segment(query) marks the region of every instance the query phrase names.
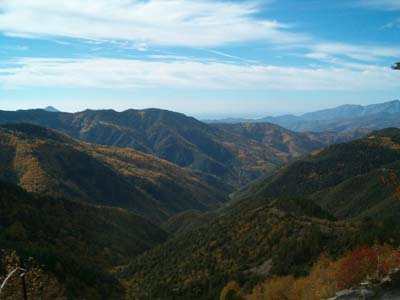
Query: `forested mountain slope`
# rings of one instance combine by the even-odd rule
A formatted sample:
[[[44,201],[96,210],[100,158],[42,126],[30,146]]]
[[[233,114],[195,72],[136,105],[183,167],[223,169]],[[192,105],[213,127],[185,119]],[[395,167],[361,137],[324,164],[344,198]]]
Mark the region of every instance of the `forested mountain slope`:
[[[312,151],[318,149],[334,144],[350,141],[367,135],[370,131],[361,129],[348,133],[338,134],[334,132],[307,132],[301,133],[292,131],[271,123],[252,123],[229,124],[214,124],[213,126],[235,133],[242,137],[254,140],[267,146],[271,145],[283,153],[286,153],[289,158],[297,158],[308,154]]]
[[[398,244],[400,240],[400,201],[397,197],[400,184],[398,168],[400,160],[400,129],[387,129],[358,140],[333,146],[313,152],[310,156],[295,162],[260,180],[243,191],[231,205],[203,218],[195,213],[190,214],[200,222],[189,231],[181,230],[174,238],[135,259],[120,275],[128,282],[130,299],[216,299],[223,286],[232,279],[239,282],[244,289],[250,290],[256,281],[276,275],[306,275],[312,265],[321,254],[336,257],[359,245],[370,244],[376,241]],[[181,223],[189,226],[185,214],[168,224],[173,228]]]
[[[350,142],[332,146],[322,150],[316,151],[306,158],[299,160],[280,170],[276,174],[267,177],[250,186],[239,194],[239,198],[268,197],[278,197],[294,195],[307,196],[338,217],[374,216],[389,215],[393,217],[398,216],[399,212],[396,208],[400,182],[399,178],[400,170],[400,130],[393,128],[375,132],[365,138]]]
[[[143,300],[154,299],[186,299],[201,300],[216,299],[223,286],[230,280],[236,280],[249,288],[258,280],[267,276],[286,274],[305,274],[313,262],[323,251],[332,255],[340,254],[355,245],[369,240],[370,236],[364,236],[362,224],[334,221],[331,216],[309,200],[298,198],[290,198],[282,200],[265,198],[240,201],[218,212],[218,215],[199,228],[182,234],[134,259],[132,263],[119,274],[128,284],[128,299],[139,299]]]
[[[57,279],[65,285],[69,299],[123,299],[123,288],[111,272],[114,267],[125,264],[135,256],[166,240],[167,234],[162,230],[144,219],[125,210],[117,208],[99,207],[59,198],[60,199],[28,193],[16,186],[8,183],[0,182],[0,244],[2,249],[17,250],[19,254],[26,258],[32,257],[48,271],[56,275]]]
[[[54,196],[59,196],[91,203],[125,208],[148,218],[157,223],[175,213],[189,209],[207,210],[211,208],[215,208],[226,201],[229,188],[214,178],[203,174],[196,174],[161,159],[129,149],[122,149],[79,142],[63,134],[34,125],[24,124],[0,126],[0,154],[2,158],[0,165],[0,179],[17,184],[29,191],[42,193]]]

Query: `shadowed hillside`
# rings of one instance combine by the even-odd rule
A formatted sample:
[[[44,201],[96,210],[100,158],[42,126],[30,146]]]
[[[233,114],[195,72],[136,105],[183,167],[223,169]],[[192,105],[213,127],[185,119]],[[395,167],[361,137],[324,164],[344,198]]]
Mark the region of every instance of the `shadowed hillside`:
[[[65,285],[69,299],[122,299],[123,288],[110,272],[114,267],[124,264],[130,259],[164,241],[167,237],[166,233],[154,225],[140,217],[122,209],[93,206],[63,199],[57,199],[29,193],[14,185],[0,182],[0,244],[2,249],[15,249],[22,257],[34,257],[49,272],[55,274],[59,281]]]
[[[399,206],[396,201],[400,180],[397,179],[400,173],[400,129],[386,129],[375,132],[366,138],[342,144],[332,146],[320,151],[316,151],[306,158],[295,162],[280,170],[275,174],[260,180],[239,194],[239,198],[266,197],[278,197],[294,195],[307,196],[338,217],[370,216],[375,217],[389,216],[398,217],[398,209],[392,209]]]

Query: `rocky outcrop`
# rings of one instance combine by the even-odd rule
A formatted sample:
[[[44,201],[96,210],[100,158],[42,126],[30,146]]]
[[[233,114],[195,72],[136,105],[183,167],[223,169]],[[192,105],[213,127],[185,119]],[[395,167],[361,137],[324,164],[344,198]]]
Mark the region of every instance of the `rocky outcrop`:
[[[364,283],[359,286],[354,288],[341,291],[336,294],[336,296],[327,300],[400,300],[400,269],[396,269],[391,271],[387,274],[382,279]]]

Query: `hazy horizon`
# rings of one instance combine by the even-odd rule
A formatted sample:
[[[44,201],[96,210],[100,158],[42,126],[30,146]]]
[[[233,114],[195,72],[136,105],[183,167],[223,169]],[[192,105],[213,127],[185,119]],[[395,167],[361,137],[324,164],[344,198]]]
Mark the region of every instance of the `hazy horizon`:
[[[365,104],[353,103],[346,103],[336,106],[328,106],[315,109],[306,110],[299,112],[281,111],[283,112],[268,113],[268,110],[264,113],[261,112],[252,114],[247,113],[237,114],[203,114],[189,113],[182,111],[167,108],[157,107],[130,107],[122,109],[116,109],[112,107],[85,107],[81,109],[73,110],[66,110],[62,109],[63,105],[59,106],[50,103],[37,106],[21,106],[14,108],[5,109],[0,106],[0,110],[13,111],[20,110],[39,109],[43,109],[48,107],[52,107],[63,112],[74,113],[81,112],[87,110],[114,110],[120,112],[131,109],[139,110],[150,109],[154,108],[157,109],[163,109],[177,112],[182,113],[186,115],[194,117],[201,120],[226,119],[232,118],[245,119],[255,119],[272,116],[293,115],[299,116],[305,113],[317,111],[327,109],[332,109],[342,105],[360,105],[364,106],[385,103],[393,101],[399,101],[399,98],[390,100]]]
[[[74,0],[66,2],[43,0],[39,1],[3,0],[0,4],[0,109],[43,107],[50,104],[65,111],[78,111],[90,107],[94,109],[108,108],[119,109],[156,107],[204,117],[255,117],[263,115],[299,114],[349,103],[365,105],[399,98],[400,86],[400,72],[395,72],[389,67],[400,58],[399,32],[400,4],[394,0],[308,1],[304,0],[258,1],[247,0],[235,1],[188,0],[184,1],[144,1]]]

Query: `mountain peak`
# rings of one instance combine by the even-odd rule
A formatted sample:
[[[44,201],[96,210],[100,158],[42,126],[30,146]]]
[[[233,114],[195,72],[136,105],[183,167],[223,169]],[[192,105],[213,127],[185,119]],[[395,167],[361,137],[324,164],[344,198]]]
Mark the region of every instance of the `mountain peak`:
[[[50,112],[61,112],[59,110],[52,106],[48,106],[44,108],[45,111]]]

